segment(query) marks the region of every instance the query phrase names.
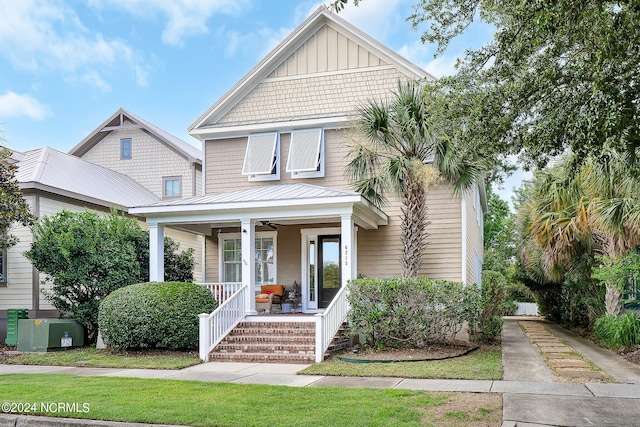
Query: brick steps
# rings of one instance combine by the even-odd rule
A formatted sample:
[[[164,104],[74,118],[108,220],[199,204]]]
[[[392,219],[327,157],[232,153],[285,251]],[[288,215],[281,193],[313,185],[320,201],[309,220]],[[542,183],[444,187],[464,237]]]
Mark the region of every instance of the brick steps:
[[[315,362],[315,322],[241,322],[210,354],[210,360],[215,361],[265,363],[290,363],[307,364]],[[329,348],[325,357],[330,353],[347,347],[350,341],[344,334],[344,327],[339,332]]]

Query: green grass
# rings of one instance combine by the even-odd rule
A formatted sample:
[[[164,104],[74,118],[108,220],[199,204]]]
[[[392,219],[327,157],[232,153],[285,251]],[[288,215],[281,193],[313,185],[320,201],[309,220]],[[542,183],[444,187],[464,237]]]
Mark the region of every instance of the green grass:
[[[38,409],[41,402],[76,403],[80,411],[62,412],[36,412],[41,415],[118,421],[205,426],[253,426],[260,427],[276,425],[289,426],[424,426],[431,410],[456,413],[446,406],[451,395],[415,391],[388,389],[299,388],[295,387],[197,382],[172,380],[74,376],[70,375],[13,375],[0,376],[0,400],[6,402],[34,402]]]
[[[91,346],[72,350],[44,353],[26,353],[5,362],[9,364],[45,365],[56,366],[99,367],[122,368],[174,369],[180,369],[201,363],[196,353],[184,353],[172,352],[168,354],[162,354],[155,352],[117,352],[106,350],[97,350]]]
[[[352,363],[340,361],[337,357],[333,357],[324,362],[312,365],[298,373],[312,375],[357,376],[369,376],[415,378],[466,379],[498,380],[502,378],[502,362],[500,349],[481,349],[460,357],[450,359],[419,362],[381,363]]]

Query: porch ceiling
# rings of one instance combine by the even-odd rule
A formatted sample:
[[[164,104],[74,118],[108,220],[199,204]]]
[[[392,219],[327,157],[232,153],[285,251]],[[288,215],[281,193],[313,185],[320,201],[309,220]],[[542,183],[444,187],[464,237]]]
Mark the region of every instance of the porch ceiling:
[[[281,184],[260,186],[234,191],[216,193],[198,197],[168,201],[132,208],[129,213],[146,217],[148,222],[168,225],[207,224],[218,226],[225,223],[236,224],[241,219],[267,220],[276,222],[299,223],[312,223],[340,221],[341,215],[352,214],[356,224],[366,229],[374,229],[387,224],[388,218],[386,214],[372,205],[359,193],[302,183],[300,184]]]

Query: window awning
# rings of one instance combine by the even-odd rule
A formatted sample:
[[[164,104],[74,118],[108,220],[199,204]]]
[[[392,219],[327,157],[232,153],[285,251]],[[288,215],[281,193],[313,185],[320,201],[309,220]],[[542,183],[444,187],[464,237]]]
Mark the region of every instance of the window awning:
[[[320,160],[323,129],[309,129],[311,130],[295,131],[291,133],[291,140],[286,171],[289,172],[301,172],[316,171],[318,167]]]
[[[249,135],[243,166],[242,175],[249,175],[270,174],[276,162],[276,150],[278,133],[269,133],[265,134],[259,134]]]

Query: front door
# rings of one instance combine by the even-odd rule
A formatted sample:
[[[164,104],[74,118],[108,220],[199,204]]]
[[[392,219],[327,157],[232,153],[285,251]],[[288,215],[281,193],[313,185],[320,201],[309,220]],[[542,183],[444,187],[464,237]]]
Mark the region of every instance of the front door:
[[[318,244],[317,251],[317,267],[318,291],[318,308],[326,308],[334,298],[341,286],[340,238],[340,235],[319,235],[317,239]]]

